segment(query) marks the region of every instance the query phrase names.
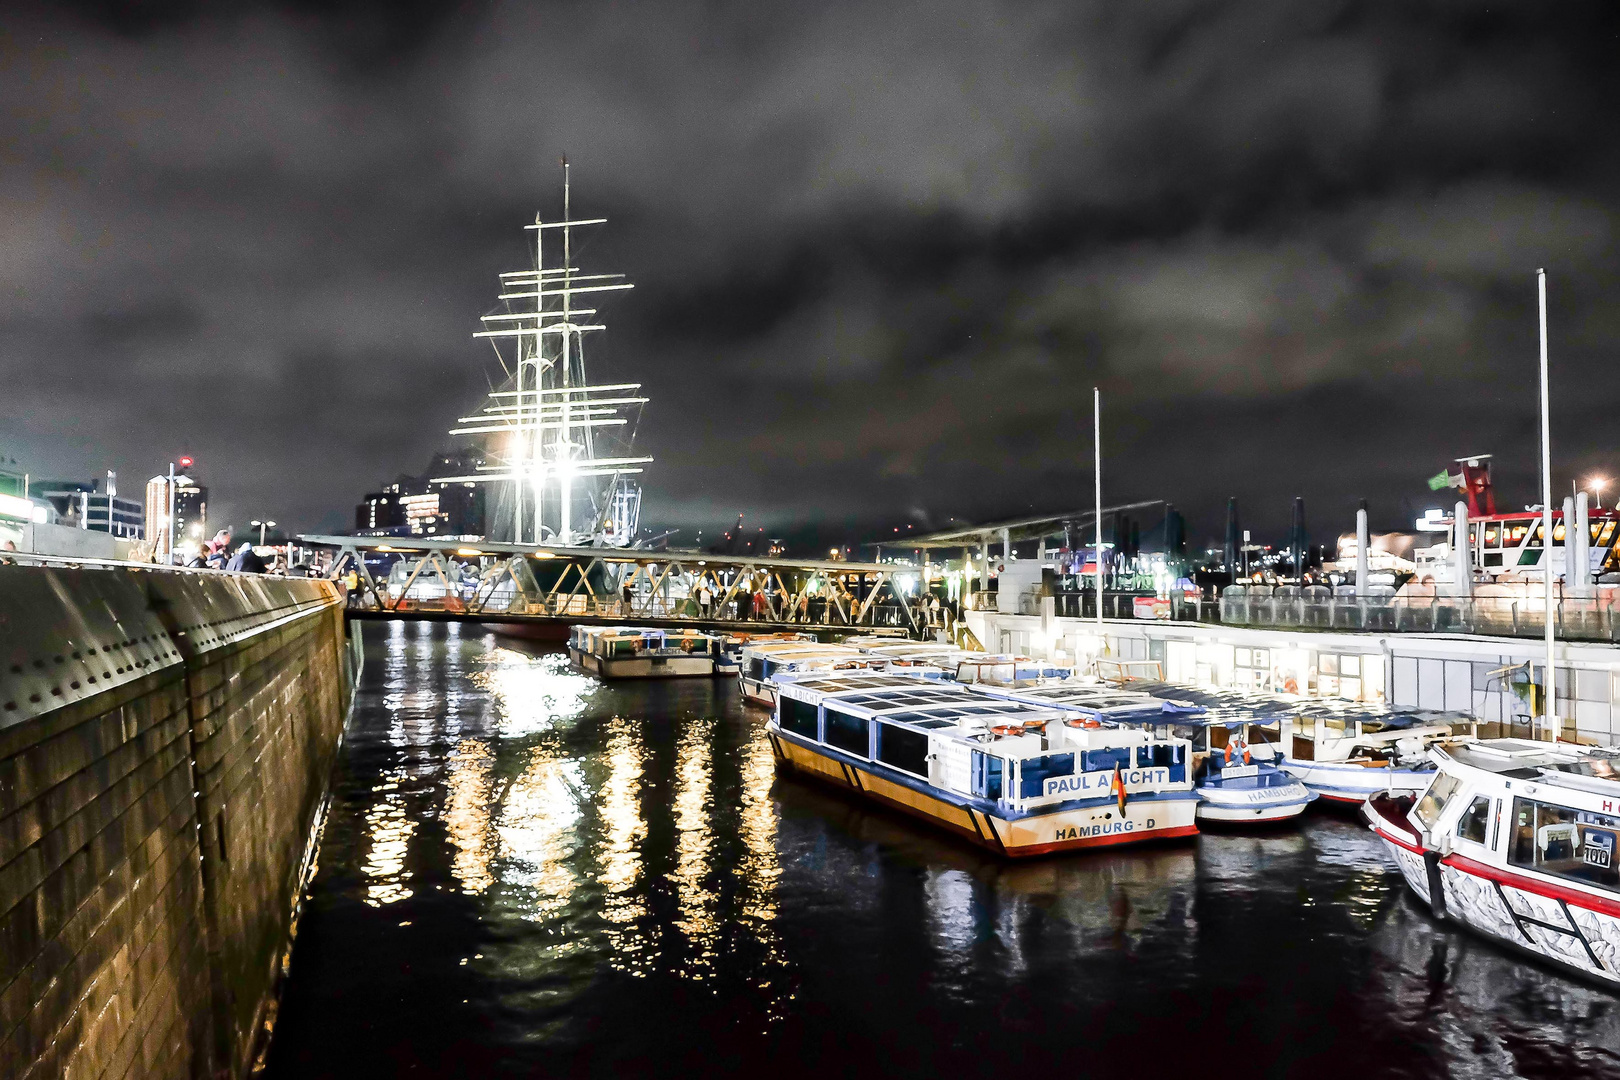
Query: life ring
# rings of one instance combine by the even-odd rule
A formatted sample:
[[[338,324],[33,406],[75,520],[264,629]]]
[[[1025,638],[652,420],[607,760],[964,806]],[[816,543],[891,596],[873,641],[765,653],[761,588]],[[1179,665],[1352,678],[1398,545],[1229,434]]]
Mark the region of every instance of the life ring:
[[[1241,750],[1244,765],[1251,764],[1251,755],[1247,742],[1238,737],[1229,742],[1225,748],[1225,759],[1224,764],[1229,765],[1233,762],[1235,748]]]
[[[1098,729],[1102,726],[1100,722],[1092,718],[1082,718],[1076,717],[1065,721],[1069,727],[1087,729]]]
[[[996,725],[991,727],[991,732],[995,735],[1005,737],[1017,736],[1025,733],[1025,729],[1020,725]]]

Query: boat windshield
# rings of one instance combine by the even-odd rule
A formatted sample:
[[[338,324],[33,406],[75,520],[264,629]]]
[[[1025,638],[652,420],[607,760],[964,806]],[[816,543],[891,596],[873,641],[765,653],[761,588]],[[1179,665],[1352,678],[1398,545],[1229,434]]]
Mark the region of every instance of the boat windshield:
[[[1462,782],[1456,777],[1448,773],[1440,772],[1415,808],[1415,814],[1426,829],[1433,830],[1444,811],[1446,805],[1462,786]]]

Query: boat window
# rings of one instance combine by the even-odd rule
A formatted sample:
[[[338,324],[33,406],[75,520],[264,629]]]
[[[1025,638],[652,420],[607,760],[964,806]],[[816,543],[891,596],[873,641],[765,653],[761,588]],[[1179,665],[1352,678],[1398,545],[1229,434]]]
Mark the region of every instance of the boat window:
[[[1049,755],[1024,760],[1021,765],[1020,798],[1036,798],[1044,795],[1044,785],[1047,778],[1073,775],[1075,771],[1075,753]]]
[[[830,708],[825,709],[825,743],[865,759],[869,755],[869,720]]]
[[[1474,799],[1460,819],[1456,831],[1457,837],[1481,844],[1486,843],[1490,806],[1490,798],[1480,795]]]
[[[1083,755],[1083,771],[1097,771],[1131,767],[1131,747],[1118,747],[1085,751]]]
[[[1514,835],[1509,860],[1514,865],[1620,892],[1620,870],[1616,863],[1616,842],[1620,835],[1620,818],[1516,797],[1514,801]]]
[[[1563,543],[1565,536],[1564,523],[1560,520],[1554,524],[1553,531],[1553,535],[1555,544],[1559,544]]]
[[[1502,538],[1502,531],[1498,523],[1492,522],[1485,525],[1484,538],[1485,547],[1500,547]]]
[[[897,769],[925,778],[928,773],[927,759],[929,739],[926,734],[900,727],[879,723],[878,728],[878,757],[880,761]]]
[[[818,707],[813,704],[779,694],[780,712],[780,724],[783,730],[814,740],[819,737],[818,724]]]
[[[764,676],[764,659],[756,657],[749,660],[748,673],[749,678],[755,680],[763,680]]]
[[[1416,815],[1426,828],[1432,830],[1445,809],[1445,805],[1461,786],[1461,781],[1449,774],[1443,772],[1438,774],[1415,808]]]
[[[1000,800],[1002,793],[1003,760],[999,757],[976,750],[971,753],[971,790],[975,796],[992,800]]]
[[[1601,534],[1596,542],[1597,546],[1604,547],[1608,547],[1613,540],[1616,527],[1616,522],[1612,520],[1603,523]]]

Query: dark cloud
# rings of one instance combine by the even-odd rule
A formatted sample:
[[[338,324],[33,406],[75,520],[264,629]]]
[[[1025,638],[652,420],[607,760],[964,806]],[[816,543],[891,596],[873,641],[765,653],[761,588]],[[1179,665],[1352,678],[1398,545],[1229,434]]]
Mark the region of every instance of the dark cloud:
[[[1390,524],[1425,500],[1421,480],[1459,453],[1495,452],[1512,501],[1529,500],[1534,482],[1535,267],[1551,271],[1557,479],[1620,467],[1605,436],[1616,385],[1616,47],[1620,20],[1607,5],[1188,3],[1151,4],[495,5],[74,5],[13,12],[0,36],[0,443],[44,473],[156,473],[182,449],[199,457],[218,512],[316,525],[346,511],[366,488],[422,463],[489,384],[492,359],[469,336],[493,300],[496,272],[523,264],[523,221],[557,210],[558,156],[574,161],[577,207],[612,218],[580,261],[630,273],[638,291],[603,306],[610,329],[591,355],[599,373],[647,383],[648,517],[692,530],[744,510],[762,521],[849,527],[1058,509],[1089,501],[1090,387],[1104,388],[1107,488],[1120,498],[1169,497],[1213,529],[1228,493],[1258,528],[1284,525],[1290,496],[1303,493],[1324,532],[1366,496]]]

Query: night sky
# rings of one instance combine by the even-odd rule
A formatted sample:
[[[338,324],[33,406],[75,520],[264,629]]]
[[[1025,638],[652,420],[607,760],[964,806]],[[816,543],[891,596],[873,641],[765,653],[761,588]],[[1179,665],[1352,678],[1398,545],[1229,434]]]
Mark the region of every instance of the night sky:
[[[1620,260],[1615,243],[1620,177],[1620,9],[1612,4],[885,2],[865,4],[378,4],[6,5],[0,29],[0,452],[36,474],[89,476],[116,467],[126,490],[190,452],[219,522],[269,516],[303,529],[346,527],[362,493],[425,464],[457,417],[477,407],[496,370],[489,347],[470,338],[494,303],[498,272],[525,266],[525,222],[560,213],[560,156],[573,162],[575,213],[611,218],[576,261],[589,271],[625,271],[638,288],[598,305],[611,330],[592,341],[593,376],[648,387],[638,446],[654,455],[643,522],[706,532],[741,512],[777,534],[813,522],[823,538],[1069,509],[1090,503],[1090,388],[1103,387],[1106,499],[1170,498],[1190,516],[1192,540],[1219,535],[1226,497],[1238,496],[1246,527],[1283,532],[1292,496],[1305,495],[1314,540],[1348,527],[1357,498],[1370,499],[1375,525],[1396,528],[1435,504],[1423,481],[1463,453],[1495,453],[1506,504],[1536,497],[1536,267],[1549,268],[1555,492],[1594,472],[1620,476],[1612,435],[1620,388]]]

